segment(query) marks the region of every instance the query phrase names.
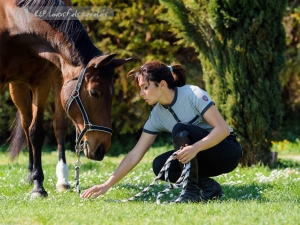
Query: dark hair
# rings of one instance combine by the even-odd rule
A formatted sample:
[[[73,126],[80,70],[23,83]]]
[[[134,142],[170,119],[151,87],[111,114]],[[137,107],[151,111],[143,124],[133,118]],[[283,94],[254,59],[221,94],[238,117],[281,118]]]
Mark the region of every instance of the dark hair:
[[[181,64],[175,63],[171,63],[170,67],[158,60],[155,60],[150,62],[144,64],[140,67],[132,69],[128,74],[128,77],[134,77],[134,83],[137,87],[138,85],[138,77],[141,76],[148,82],[150,81],[154,82],[157,87],[158,82],[159,83],[163,80],[165,80],[169,88],[174,90],[175,86],[180,87],[185,85],[186,83],[186,70]]]

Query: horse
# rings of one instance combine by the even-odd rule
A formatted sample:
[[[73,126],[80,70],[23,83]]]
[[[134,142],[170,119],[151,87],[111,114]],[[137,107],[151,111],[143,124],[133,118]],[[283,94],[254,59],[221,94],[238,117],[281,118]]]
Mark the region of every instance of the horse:
[[[18,155],[26,143],[29,152],[28,179],[34,184],[31,193],[31,197],[44,197],[48,195],[43,185],[44,177],[41,160],[42,148],[45,136],[43,125],[43,117],[47,98],[52,85],[55,98],[55,115],[53,123],[59,151],[59,162],[56,169],[62,169],[62,174],[57,174],[58,178],[57,188],[62,189],[70,187],[67,180],[67,168],[64,150],[64,143],[67,130],[67,115],[71,120],[78,133],[76,145],[82,147],[84,154],[88,159],[101,161],[110,148],[112,131],[111,126],[111,108],[114,91],[113,79],[114,69],[132,59],[115,59],[116,54],[109,54],[105,55],[97,48],[93,44],[79,20],[69,16],[64,17],[64,20],[56,20],[37,18],[34,12],[44,7],[55,7],[59,9],[67,6],[61,0],[7,0],[0,3],[0,93],[8,83],[11,97],[19,112],[19,123],[13,133],[11,140],[10,151],[12,159]],[[20,17],[21,12],[26,13]]]
[[[68,167],[66,163],[65,152],[65,138],[67,131],[67,117],[63,108],[60,102],[60,98],[54,98],[55,108],[55,113],[53,121],[54,133],[56,138],[58,151],[58,163],[56,167],[56,172],[57,180],[56,187],[59,192],[64,191],[69,189],[70,185],[68,181]],[[20,114],[19,111],[16,115],[15,125],[11,135],[7,141],[11,141],[9,149],[13,150],[10,151],[12,160],[18,155],[20,151],[26,147],[26,138],[24,135],[23,128],[20,119]],[[31,104],[33,103],[30,100],[31,91],[27,85],[23,84],[10,83],[9,86],[10,95],[13,96],[15,89],[19,94],[21,89],[23,93],[23,102],[28,104],[23,110],[31,110]],[[61,88],[61,72],[59,71],[53,74],[52,84],[53,88],[54,96],[59,96]],[[32,171],[33,163],[33,158],[32,151],[29,151],[29,163],[28,167],[29,171]],[[66,6],[73,7],[71,0],[63,0]],[[30,172],[26,181],[28,183],[32,183],[31,176]],[[27,120],[29,125],[32,119],[28,116]],[[31,115],[31,111],[29,111],[26,115]],[[20,97],[16,99],[20,99],[21,95]]]
[[[66,163],[65,152],[65,138],[67,131],[67,118],[64,110],[60,102],[60,98],[55,98],[55,113],[53,121],[54,132],[58,146],[58,163],[56,167],[56,172],[57,180],[56,187],[58,191],[63,191],[69,189],[70,185],[68,181],[68,167]],[[8,140],[11,141],[9,149],[11,149],[11,159],[13,160],[18,155],[20,151],[26,147],[26,139],[20,118],[20,114],[19,111],[16,115],[15,125],[11,135]],[[26,120],[28,125],[32,119],[30,116],[31,114],[31,93],[30,89],[27,85],[20,83],[10,83],[9,86],[10,95],[14,97],[14,93],[22,93],[22,95],[14,99],[20,100],[21,97],[23,97],[23,113],[25,109],[26,110],[30,110],[25,114],[29,116]],[[58,72],[53,74],[52,84],[54,93],[54,96],[59,96],[61,88],[61,74],[59,70]],[[28,169],[32,172],[33,164],[33,155],[30,147],[29,156],[29,162]],[[72,3],[71,0],[62,0],[67,6],[72,7]],[[31,176],[31,172],[30,171],[26,183],[32,183]],[[26,106],[24,103],[28,103]]]

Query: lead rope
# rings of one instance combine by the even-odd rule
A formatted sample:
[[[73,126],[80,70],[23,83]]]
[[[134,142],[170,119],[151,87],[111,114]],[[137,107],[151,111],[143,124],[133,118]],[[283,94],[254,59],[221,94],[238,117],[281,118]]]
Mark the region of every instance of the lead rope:
[[[161,204],[161,203],[160,199],[167,193],[172,189],[176,189],[182,187],[182,191],[178,197],[173,199],[170,203],[179,202],[181,201],[182,197],[185,193],[189,175],[190,173],[190,162],[184,165],[182,173],[180,177],[176,182],[175,184],[170,183],[168,175],[169,175],[169,169],[171,162],[173,159],[178,153],[179,152],[174,152],[167,160],[166,162],[157,176],[150,185],[140,192],[132,197],[126,200],[122,200],[122,202],[132,201],[135,200],[146,193],[147,192],[153,187],[157,180],[159,180],[165,173],[165,179],[168,183],[169,187],[162,191],[158,193],[158,195],[156,199],[156,204]],[[167,202],[162,202],[165,203],[169,203]]]

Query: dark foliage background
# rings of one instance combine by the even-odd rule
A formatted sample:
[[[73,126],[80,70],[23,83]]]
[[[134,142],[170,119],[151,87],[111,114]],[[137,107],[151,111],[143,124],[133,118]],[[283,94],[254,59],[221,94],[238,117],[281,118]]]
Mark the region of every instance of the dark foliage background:
[[[159,16],[167,11],[155,0],[144,1],[140,0],[133,1],[83,0],[72,0],[74,6],[110,6],[115,12],[113,19],[100,21],[86,20],[82,22],[94,44],[104,53],[118,53],[118,57],[122,58],[133,57],[134,60],[117,69],[115,77],[115,85],[116,95],[113,102],[112,113],[112,121],[114,133],[112,147],[109,154],[116,155],[129,151],[139,137],[142,128],[149,114],[151,107],[141,100],[135,87],[131,85],[131,80],[126,77],[127,72],[143,63],[154,59],[158,59],[168,63],[175,61],[184,64],[188,71],[188,83],[192,83],[206,89],[203,78],[202,65],[193,45],[189,45],[183,40],[176,36],[178,34],[167,21],[161,20]],[[300,12],[300,5],[298,1],[289,1],[283,21],[286,34],[286,64],[280,75],[282,98],[283,123],[280,130],[271,137],[276,140],[287,138],[292,141],[300,135],[299,127],[300,115],[300,73],[299,62],[300,56],[299,52]],[[0,97],[0,138],[1,144],[5,144],[5,140],[9,137],[16,111],[6,87]],[[49,97],[45,114],[45,129],[47,133],[45,145],[56,146],[52,125],[54,113],[53,93]],[[73,149],[75,136],[73,125],[69,122],[69,130],[67,138],[67,148]],[[170,143],[170,137],[162,133],[157,143]]]

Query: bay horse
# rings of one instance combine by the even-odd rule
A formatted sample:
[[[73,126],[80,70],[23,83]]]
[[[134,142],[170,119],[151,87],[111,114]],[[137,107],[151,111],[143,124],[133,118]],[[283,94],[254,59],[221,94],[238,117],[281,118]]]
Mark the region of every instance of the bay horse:
[[[64,150],[64,140],[67,130],[67,114],[70,118],[79,134],[77,145],[82,141],[84,154],[89,159],[101,161],[111,146],[111,106],[114,93],[113,79],[114,69],[131,59],[114,59],[116,54],[105,55],[97,48],[93,44],[79,20],[67,16],[62,20],[49,20],[37,18],[34,14],[35,10],[45,7],[54,7],[59,8],[67,6],[60,0],[7,0],[0,3],[0,93],[6,84],[9,84],[9,90],[13,101],[19,111],[21,130],[16,127],[12,136],[10,149],[11,157],[15,158],[24,147],[24,139],[29,151],[28,179],[34,184],[30,197],[48,196],[43,186],[44,177],[41,159],[42,148],[45,136],[43,125],[43,117],[47,98],[52,84],[55,97],[55,117],[53,123],[59,151],[59,162],[57,168],[57,175],[58,179],[57,188],[68,188],[67,173],[67,168]],[[20,18],[20,9],[26,9],[27,14]],[[58,173],[60,168],[63,173]]]

